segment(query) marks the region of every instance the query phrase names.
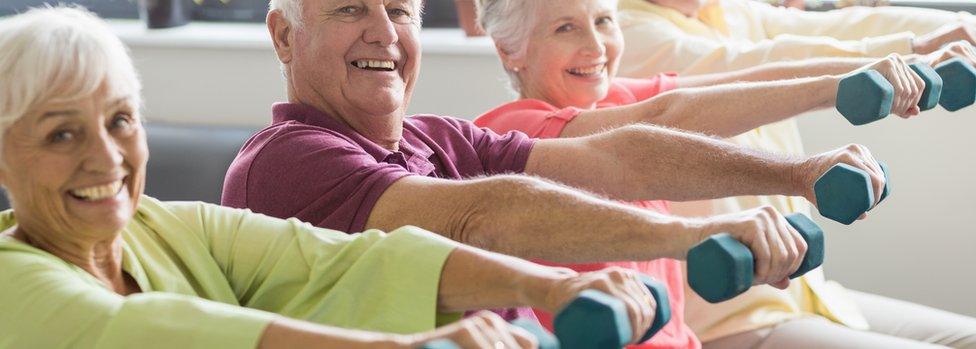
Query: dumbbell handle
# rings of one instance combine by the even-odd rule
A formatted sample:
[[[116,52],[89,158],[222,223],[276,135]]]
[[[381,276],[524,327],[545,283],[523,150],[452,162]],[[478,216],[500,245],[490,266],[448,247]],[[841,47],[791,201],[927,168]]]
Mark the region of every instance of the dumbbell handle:
[[[690,286],[707,301],[714,303],[730,299],[746,291],[752,286],[754,271],[754,257],[750,249],[727,233],[720,233],[712,236],[692,248],[688,255],[688,270]],[[811,220],[803,214],[791,214],[785,218],[807,243],[808,249],[798,270],[789,277],[796,278],[821,265],[823,261],[823,231]],[[714,258],[719,255],[727,258]]]

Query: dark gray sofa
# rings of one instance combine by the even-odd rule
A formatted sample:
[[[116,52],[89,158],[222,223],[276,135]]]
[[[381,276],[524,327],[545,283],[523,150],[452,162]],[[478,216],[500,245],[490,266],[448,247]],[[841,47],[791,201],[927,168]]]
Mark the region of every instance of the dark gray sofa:
[[[246,139],[256,132],[256,128],[190,125],[157,123],[147,123],[146,128],[150,156],[147,167],[146,194],[161,200],[182,200],[201,201],[219,204],[222,185],[226,171]],[[0,195],[0,209],[10,208],[5,195]]]

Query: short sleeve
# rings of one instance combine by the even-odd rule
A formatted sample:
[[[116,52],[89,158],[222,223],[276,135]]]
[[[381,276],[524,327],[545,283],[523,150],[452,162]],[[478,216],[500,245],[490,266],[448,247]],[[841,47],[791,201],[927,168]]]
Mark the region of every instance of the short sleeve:
[[[408,170],[398,165],[380,162],[360,147],[333,134],[312,128],[299,128],[284,132],[268,142],[253,157],[246,172],[245,185],[246,203],[242,206],[270,216],[286,218],[293,217],[320,227],[349,232],[362,231],[375,204],[390,185],[400,178],[411,174]]]
[[[580,114],[580,109],[571,107],[559,109],[548,103],[534,99],[523,99],[500,106],[481,115],[474,121],[475,125],[487,128],[496,132],[502,132],[519,131],[533,138],[558,138],[568,122]]]
[[[410,118],[411,126],[421,130],[435,145],[452,147],[445,154],[450,153],[451,161],[455,161],[460,171],[462,167],[472,167],[462,164],[467,162],[468,158],[476,158],[481,164],[476,174],[465,170],[461,178],[468,178],[473,174],[477,176],[490,175],[506,173],[523,173],[535,141],[522,132],[511,131],[497,132],[476,125],[471,121],[448,117],[429,115],[419,115]]]
[[[642,79],[626,78],[619,77],[614,79],[614,85],[618,86],[626,90],[633,95],[637,102],[651,98],[657,95],[677,88],[678,75],[672,72],[655,75],[649,78]]]
[[[81,271],[65,262],[36,253],[4,250],[0,248],[0,300],[0,326],[3,334],[0,338],[0,348],[129,348],[136,346],[143,348],[255,348],[266,327],[276,315],[269,313],[177,294],[145,293],[124,297],[109,291]]]

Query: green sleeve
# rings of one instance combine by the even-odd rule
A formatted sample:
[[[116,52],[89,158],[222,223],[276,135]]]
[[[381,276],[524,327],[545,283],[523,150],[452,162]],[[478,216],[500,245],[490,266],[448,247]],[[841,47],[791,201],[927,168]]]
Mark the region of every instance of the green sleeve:
[[[444,263],[457,244],[451,240],[415,227],[403,227],[387,233],[374,230],[353,234],[319,228],[295,219],[281,220],[250,212],[206,204],[196,204],[204,239],[242,305],[331,326],[395,333],[414,333],[434,329],[436,324],[456,320],[459,314],[438,314],[436,310],[438,286]]]
[[[52,256],[26,249],[18,251],[0,247],[0,305],[0,348],[179,348],[183,349],[206,348],[255,348],[263,331],[276,315],[186,296],[156,293],[146,293],[123,297],[104,288],[83,271]]]

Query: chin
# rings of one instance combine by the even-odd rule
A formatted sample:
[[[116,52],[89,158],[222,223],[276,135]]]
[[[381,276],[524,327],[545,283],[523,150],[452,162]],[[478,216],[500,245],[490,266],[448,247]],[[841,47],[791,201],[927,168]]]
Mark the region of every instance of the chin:
[[[381,94],[364,97],[358,105],[360,109],[371,115],[387,115],[397,113],[404,109],[404,101],[402,95]]]

